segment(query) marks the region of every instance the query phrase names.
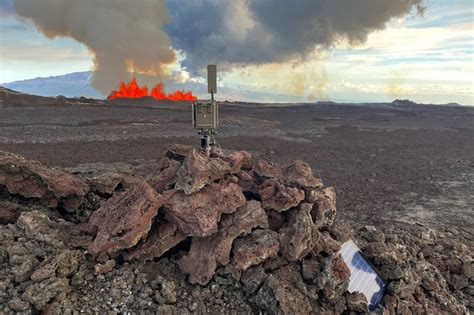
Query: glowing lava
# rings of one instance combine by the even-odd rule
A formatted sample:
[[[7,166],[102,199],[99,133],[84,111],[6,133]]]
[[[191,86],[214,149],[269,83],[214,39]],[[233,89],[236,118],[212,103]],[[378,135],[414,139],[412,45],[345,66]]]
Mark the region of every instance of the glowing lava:
[[[146,86],[140,87],[137,83],[134,77],[131,82],[127,84],[121,82],[119,90],[115,90],[109,95],[108,99],[112,100],[118,98],[140,98],[150,96],[158,100],[170,100],[177,101],[181,100],[192,101],[197,100],[197,97],[193,95],[190,91],[179,90],[171,93],[167,95],[164,90],[164,83],[161,82],[154,87],[151,91],[151,93],[148,92],[148,87]]]

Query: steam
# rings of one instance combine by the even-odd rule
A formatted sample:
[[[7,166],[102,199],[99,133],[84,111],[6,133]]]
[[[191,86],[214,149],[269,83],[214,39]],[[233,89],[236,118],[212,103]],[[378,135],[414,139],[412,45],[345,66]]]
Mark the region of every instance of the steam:
[[[168,0],[168,5],[174,21],[165,28],[171,37],[174,47],[183,51],[186,55],[183,65],[193,74],[198,74],[207,62],[220,64],[220,69],[249,64],[281,63],[291,61],[303,61],[316,50],[322,50],[330,48],[343,39],[352,44],[362,43],[366,40],[369,33],[383,29],[390,19],[404,16],[412,12],[423,13],[423,0],[301,0],[297,1],[279,0],[210,0],[190,1]]]
[[[94,57],[95,70],[92,85],[106,95],[122,81],[128,80],[131,76],[130,72],[145,73],[149,75],[163,76],[166,70],[164,66],[175,61],[175,54],[171,47],[169,36],[161,29],[163,25],[170,22],[170,17],[166,6],[162,0],[144,1],[116,0],[89,0],[85,1],[69,0],[14,0],[13,4],[18,15],[25,19],[32,21],[37,28],[48,37],[70,37],[86,45]]]

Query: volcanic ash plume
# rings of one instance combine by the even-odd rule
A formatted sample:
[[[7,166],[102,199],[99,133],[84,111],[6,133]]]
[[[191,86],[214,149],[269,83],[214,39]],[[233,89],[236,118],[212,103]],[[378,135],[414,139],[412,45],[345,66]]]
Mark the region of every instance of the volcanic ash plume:
[[[114,1],[94,0],[83,1],[71,0],[13,0],[15,10],[20,17],[31,20],[38,29],[50,38],[59,37],[70,37],[86,45],[94,55],[95,73],[93,80],[93,86],[107,95],[121,81],[130,78],[129,72],[144,73],[151,75],[163,75],[163,66],[175,61],[175,54],[171,47],[170,39],[162,29],[163,25],[170,22],[169,14],[163,0],[143,1],[134,1],[118,0]]]

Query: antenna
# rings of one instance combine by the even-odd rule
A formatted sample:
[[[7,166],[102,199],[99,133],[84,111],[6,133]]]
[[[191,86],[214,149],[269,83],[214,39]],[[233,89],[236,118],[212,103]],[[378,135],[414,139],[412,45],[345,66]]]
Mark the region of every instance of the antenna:
[[[207,69],[208,81],[208,93],[212,94],[211,95],[211,100],[214,100],[214,94],[217,93],[217,66],[215,65],[208,65]]]

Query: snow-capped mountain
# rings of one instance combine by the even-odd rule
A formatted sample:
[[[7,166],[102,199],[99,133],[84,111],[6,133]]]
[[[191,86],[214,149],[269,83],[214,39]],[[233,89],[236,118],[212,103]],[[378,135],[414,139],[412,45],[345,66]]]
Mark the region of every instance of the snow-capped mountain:
[[[104,98],[104,95],[92,87],[90,84],[92,73],[88,71],[84,72],[77,72],[64,75],[47,77],[42,77],[2,84],[1,85],[7,88],[17,91],[25,93],[43,96],[53,96],[62,95],[68,97],[82,96],[96,98]]]

